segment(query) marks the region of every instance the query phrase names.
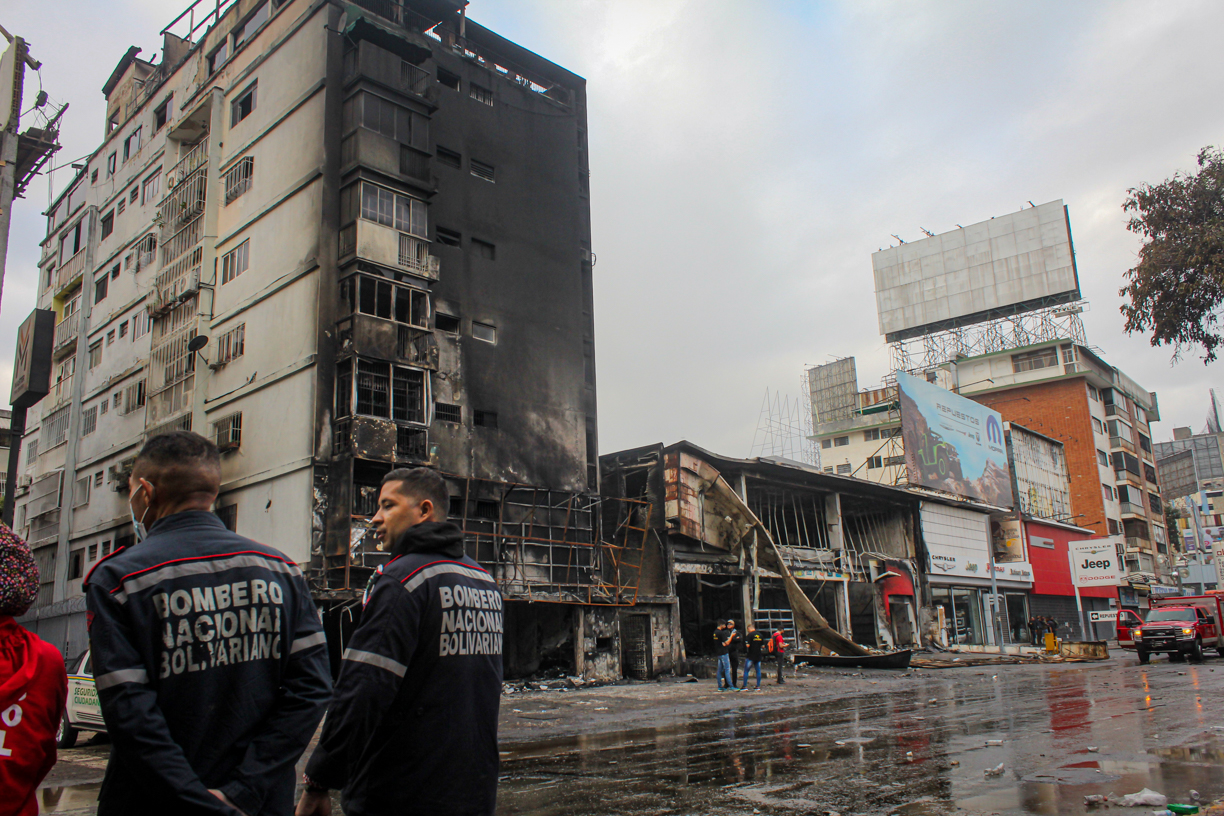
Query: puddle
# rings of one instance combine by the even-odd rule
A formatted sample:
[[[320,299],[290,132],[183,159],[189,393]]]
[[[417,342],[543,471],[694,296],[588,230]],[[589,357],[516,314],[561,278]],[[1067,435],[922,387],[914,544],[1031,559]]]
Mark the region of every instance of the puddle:
[[[101,783],[43,788],[38,791],[39,812],[45,814],[92,814],[97,807],[97,798]]]

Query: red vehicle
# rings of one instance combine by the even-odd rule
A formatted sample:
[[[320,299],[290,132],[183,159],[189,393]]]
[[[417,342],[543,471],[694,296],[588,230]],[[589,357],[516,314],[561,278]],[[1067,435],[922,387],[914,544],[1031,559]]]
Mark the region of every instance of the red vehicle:
[[[1132,630],[1142,625],[1143,621],[1134,610],[1124,609],[1118,611],[1116,635],[1120,648],[1133,650],[1135,647],[1133,634]]]
[[[1224,644],[1220,637],[1220,622],[1224,617],[1224,602],[1216,595],[1157,598],[1150,599],[1151,609],[1144,623],[1131,630],[1139,663],[1146,663],[1152,653],[1166,653],[1173,660],[1181,660],[1188,656],[1195,661],[1202,661],[1205,648],[1212,648],[1224,655]]]

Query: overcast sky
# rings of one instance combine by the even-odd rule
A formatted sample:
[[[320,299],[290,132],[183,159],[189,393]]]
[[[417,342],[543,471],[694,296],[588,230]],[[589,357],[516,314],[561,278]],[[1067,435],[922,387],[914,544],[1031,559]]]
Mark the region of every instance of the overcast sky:
[[[1069,207],[1090,345],[1159,397],[1162,415],[1154,438],[1169,439],[1174,425],[1204,426],[1210,387],[1224,383],[1224,363],[1205,367],[1194,353],[1174,365],[1170,352],[1123,333],[1118,290],[1139,246],[1120,207],[1128,188],[1190,169],[1200,147],[1223,142],[1224,4],[1216,2],[755,2],[714,0],[472,0],[470,17],[588,79],[601,452],[686,438],[725,455],[748,456],[766,388],[798,396],[803,366],[854,354],[863,388],[885,375],[888,349],[877,329],[870,253],[893,244],[892,233],[909,240],[1062,197]],[[158,33],[188,2],[181,0],[5,0],[0,24],[28,40],[51,98],[69,104],[58,163],[91,153],[103,132],[102,84],[129,45],[141,46],[147,59],[161,46]],[[9,383],[16,328],[34,306],[36,264],[48,197],[47,179],[39,178],[15,209],[0,319],[0,382]],[[40,78],[28,76],[26,100],[32,100]],[[57,189],[70,180],[67,168],[54,176]]]

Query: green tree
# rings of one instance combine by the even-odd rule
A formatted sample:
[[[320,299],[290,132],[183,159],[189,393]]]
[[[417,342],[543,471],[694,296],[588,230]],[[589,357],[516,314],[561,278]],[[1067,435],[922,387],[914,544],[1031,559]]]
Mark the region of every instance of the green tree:
[[[1119,292],[1128,301],[1121,307],[1127,333],[1149,332],[1152,346],[1173,346],[1175,359],[1186,349],[1202,347],[1205,364],[1216,359],[1217,349],[1223,341],[1219,316],[1224,302],[1224,152],[1208,145],[1197,156],[1198,171],[1190,174],[1177,173],[1163,182],[1130,189],[1122,210],[1131,214],[1127,229],[1145,238],[1137,265],[1126,272],[1127,284]]]
[[[1165,518],[1168,544],[1170,548],[1170,552],[1178,552],[1182,551],[1180,528],[1178,520],[1181,516],[1180,511],[1171,504],[1165,503]]]

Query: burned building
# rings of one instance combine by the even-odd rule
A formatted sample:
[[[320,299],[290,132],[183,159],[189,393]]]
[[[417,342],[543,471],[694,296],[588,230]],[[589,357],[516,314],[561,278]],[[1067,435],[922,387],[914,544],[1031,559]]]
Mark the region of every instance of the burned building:
[[[676,661],[709,653],[715,623],[731,619],[782,629],[794,640],[793,604],[780,574],[762,566],[761,549],[767,534],[804,595],[836,630],[858,643],[883,649],[921,644],[920,619],[922,568],[919,510],[924,498],[902,489],[829,474],[799,462],[777,458],[735,459],[714,454],[685,441],[670,446],[654,445],[601,456],[602,488],[605,497],[640,500],[649,510],[649,533],[662,544],[659,563],[644,571],[642,581],[657,581],[671,597],[669,610],[657,610],[658,625],[671,627],[673,653],[655,658]],[[668,645],[662,637],[655,648]],[[662,592],[654,600],[662,607]]]
[[[30,409],[16,486],[16,526],[36,548],[47,587],[26,623],[72,654],[84,647],[80,582],[98,559],[131,541],[125,480],[142,439],[160,431],[188,428],[215,438],[223,453],[223,485],[216,512],[237,532],[277,546],[306,568],[337,650],[359,612],[358,596],[373,570],[386,559],[368,533],[380,480],[392,467],[427,465],[447,475],[452,491],[450,514],[466,531],[469,552],[494,573],[508,596],[507,674],[531,673],[551,655],[569,670],[620,659],[614,609],[635,599],[644,538],[629,522],[635,502],[599,502],[585,80],[468,19],[464,0],[212,0],[191,5],[164,30],[161,59],[146,62],[133,46],[102,87],[108,105],[103,141],[49,210],[41,260],[38,306],[56,312],[51,393]]]

